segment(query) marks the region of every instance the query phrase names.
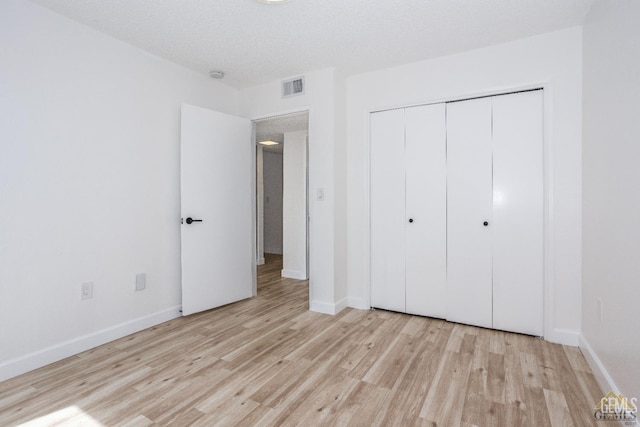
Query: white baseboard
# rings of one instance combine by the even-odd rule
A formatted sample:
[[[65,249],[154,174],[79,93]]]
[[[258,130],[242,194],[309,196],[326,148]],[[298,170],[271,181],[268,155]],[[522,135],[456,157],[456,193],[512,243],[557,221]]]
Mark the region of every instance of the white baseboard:
[[[344,309],[348,307],[348,298],[346,297],[337,302],[335,305],[336,309],[335,313],[337,314],[338,313]]]
[[[348,298],[347,301],[347,306],[353,308],[363,310],[368,310],[370,309],[362,298]]]
[[[281,269],[281,277],[294,279],[301,280],[306,280],[307,278],[306,274],[302,271],[290,270],[283,269],[282,271]]]
[[[279,255],[283,255],[282,250],[281,248],[265,248],[264,251],[265,254],[272,254]]]
[[[347,297],[335,303],[331,303],[320,301],[315,300],[310,302],[310,310],[316,312],[325,314],[334,315],[338,313],[347,307]]]
[[[620,394],[620,390],[619,390],[603,364],[593,349],[584,336],[580,333],[579,342],[579,346],[593,373],[596,380],[602,389],[605,394],[610,390]]]
[[[577,331],[562,329],[552,329],[549,333],[545,334],[544,339],[547,341],[559,344],[567,345],[576,347],[579,345],[579,341],[580,333]]]
[[[257,258],[256,263],[258,265],[264,265],[265,263],[265,258],[263,257],[259,258]]]
[[[0,382],[77,354],[131,334],[179,317],[181,306],[176,306],[158,312],[103,329],[99,331],[66,341],[32,353],[0,363]]]

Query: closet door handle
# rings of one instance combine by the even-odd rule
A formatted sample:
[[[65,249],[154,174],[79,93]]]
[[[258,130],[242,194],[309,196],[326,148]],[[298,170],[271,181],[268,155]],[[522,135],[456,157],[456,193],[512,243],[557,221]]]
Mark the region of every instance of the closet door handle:
[[[409,221],[409,223],[413,223],[414,222],[413,218],[410,218]]]
[[[484,221],[483,224],[484,226],[488,226],[489,224],[489,222],[488,221]]]

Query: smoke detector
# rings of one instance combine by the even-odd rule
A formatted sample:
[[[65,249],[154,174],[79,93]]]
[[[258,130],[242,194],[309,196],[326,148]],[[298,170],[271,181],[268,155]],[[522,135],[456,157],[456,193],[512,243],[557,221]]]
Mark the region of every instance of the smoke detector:
[[[210,77],[213,78],[218,79],[222,79],[224,76],[224,72],[219,70],[211,70],[209,73]]]

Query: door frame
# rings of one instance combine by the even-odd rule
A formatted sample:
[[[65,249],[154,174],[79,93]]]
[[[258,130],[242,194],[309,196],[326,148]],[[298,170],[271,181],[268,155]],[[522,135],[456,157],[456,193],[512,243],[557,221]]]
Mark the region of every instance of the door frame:
[[[256,176],[257,166],[257,150],[255,149],[256,143],[256,129],[255,122],[251,119],[251,140],[248,142],[252,145],[251,153],[251,169],[252,173],[251,186],[251,219],[252,217],[251,225],[252,229],[250,234],[253,236],[252,243],[253,262],[252,275],[253,286],[252,293],[253,297],[257,297],[257,238],[256,240],[257,232],[257,202],[256,204],[257,190]]]
[[[370,118],[371,113],[400,108],[405,108],[485,97],[539,89],[543,89],[543,262],[543,305],[542,309],[543,319],[543,338],[556,342],[562,341],[567,331],[558,331],[554,329],[554,311],[555,307],[553,270],[554,264],[554,230],[553,226],[554,212],[553,196],[554,185],[553,152],[554,144],[552,131],[553,127],[553,88],[549,81],[535,81],[525,84],[503,87],[498,89],[482,90],[444,97],[437,99],[427,99],[423,102],[412,104],[395,105],[369,109],[366,114],[365,153],[365,204],[367,210],[363,218],[365,228],[364,251],[365,255],[364,276],[364,302],[367,307],[371,307],[371,152]]]
[[[313,301],[312,297],[311,274],[310,267],[312,263],[310,261],[312,253],[310,249],[311,229],[309,225],[311,216],[311,197],[309,192],[310,186],[310,168],[311,162],[310,141],[312,138],[310,125],[312,112],[312,108],[308,107],[302,107],[294,109],[255,116],[248,119],[253,123],[252,129],[253,159],[252,167],[254,176],[252,187],[252,233],[254,237],[253,242],[253,250],[257,262],[257,241],[258,237],[257,232],[257,184],[255,179],[257,168],[257,150],[254,148],[258,146],[256,134],[256,122],[279,118],[280,117],[306,113],[308,118],[306,145],[306,163],[305,167],[306,171],[306,199],[305,203],[306,209],[306,271],[309,284],[309,302]],[[255,282],[255,295],[257,295],[257,277]],[[257,275],[257,264],[253,274]]]

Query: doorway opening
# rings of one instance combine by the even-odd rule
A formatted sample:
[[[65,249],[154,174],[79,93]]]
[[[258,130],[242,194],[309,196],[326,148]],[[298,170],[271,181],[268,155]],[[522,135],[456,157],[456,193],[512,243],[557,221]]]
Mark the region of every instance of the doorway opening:
[[[308,159],[308,134],[309,112],[296,113],[255,120],[256,172],[256,263],[260,269],[278,270],[279,277],[301,280],[309,279],[309,244]]]

